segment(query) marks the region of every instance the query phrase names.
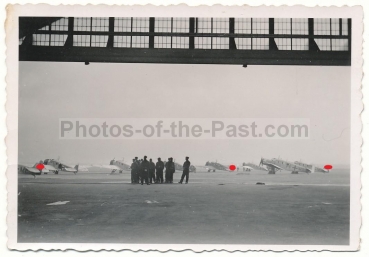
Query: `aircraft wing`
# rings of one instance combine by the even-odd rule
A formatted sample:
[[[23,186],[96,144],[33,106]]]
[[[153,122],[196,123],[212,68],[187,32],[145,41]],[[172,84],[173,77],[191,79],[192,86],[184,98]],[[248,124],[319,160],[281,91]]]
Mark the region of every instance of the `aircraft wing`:
[[[77,170],[75,166],[71,165],[61,162],[58,163],[62,164],[64,172],[65,171],[71,171],[73,172]]]
[[[26,167],[27,170],[31,173],[37,174],[41,174],[42,171],[39,170],[35,168],[30,167]]]
[[[323,173],[327,173],[329,172],[325,170],[317,167],[315,167],[314,171],[317,172]]]
[[[46,167],[44,168],[50,171],[55,171],[59,170],[55,168],[51,165],[43,165]]]
[[[275,167],[273,168],[280,170],[284,170],[282,168],[272,163],[264,162],[264,165],[270,166],[271,167]]]
[[[35,168],[22,165],[18,165],[19,170],[20,169],[23,169],[28,172],[32,174],[39,175],[43,172]]]

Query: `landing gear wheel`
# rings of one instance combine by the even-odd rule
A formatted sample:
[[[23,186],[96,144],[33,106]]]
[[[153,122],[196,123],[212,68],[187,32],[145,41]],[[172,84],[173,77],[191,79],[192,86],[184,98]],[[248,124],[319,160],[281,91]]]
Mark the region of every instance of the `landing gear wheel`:
[[[58,173],[58,171],[55,171],[56,176]]]

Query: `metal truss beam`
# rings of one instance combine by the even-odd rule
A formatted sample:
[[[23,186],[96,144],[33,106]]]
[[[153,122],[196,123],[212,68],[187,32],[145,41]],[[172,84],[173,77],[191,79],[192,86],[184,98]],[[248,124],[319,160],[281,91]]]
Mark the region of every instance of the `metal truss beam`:
[[[37,46],[20,46],[19,51],[19,61],[41,61],[64,62],[87,62],[132,63],[157,63],[180,64],[223,64],[246,65],[308,65],[331,66],[351,66],[351,55],[350,51],[280,51],[234,50],[229,49],[225,50],[186,49],[153,49],[145,48],[141,49],[133,48],[91,47],[59,47]]]
[[[332,34],[332,18],[326,21],[329,26],[329,33],[314,34],[314,18],[308,18],[308,33],[293,33],[292,26],[294,20],[290,19],[290,33],[279,34],[275,32],[275,18],[268,18],[269,29],[261,32],[268,34],[253,33],[253,21],[251,17],[251,34],[237,33],[235,17],[228,19],[229,30],[219,34],[219,30],[213,30],[213,18],[211,18],[211,28],[210,33],[199,33],[199,18],[189,17],[188,22],[188,30],[173,32],[173,18],[171,18],[170,32],[155,32],[156,19],[150,16],[147,31],[133,31],[133,24],[134,18],[131,18],[129,31],[115,31],[115,17],[109,17],[108,30],[93,29],[93,17],[89,17],[89,29],[76,29],[74,18],[68,17],[68,30],[56,30],[57,26],[40,29],[45,25],[49,25],[61,17],[52,17],[34,18],[20,17],[20,36],[22,44],[19,48],[19,61],[86,62],[153,63],[213,64],[232,64],[245,66],[250,65],[314,65],[347,66],[351,65],[351,19],[347,19],[347,33],[343,33],[343,20],[339,19],[338,24],[339,30]],[[148,45],[132,45],[133,37],[148,37]],[[208,38],[210,42],[210,49],[206,49],[194,41],[199,37]],[[189,43],[178,46],[186,48],[175,48],[179,45],[172,46],[174,37],[187,38]],[[105,44],[96,44],[103,47],[93,47],[92,38],[103,38],[108,38]],[[227,38],[229,43],[223,45],[225,49],[219,44],[214,46],[213,42],[214,38]],[[308,47],[294,47],[294,39],[306,39],[302,42],[308,42]],[[123,36],[130,39],[130,43],[123,46],[113,42]],[[170,37],[170,48],[160,48],[169,46],[155,41],[161,37]],[[290,49],[286,50],[285,46],[278,46],[275,42],[281,42],[280,38],[290,40]],[[87,38],[83,47],[75,46],[75,38]],[[323,45],[321,50],[317,43],[316,39],[321,39],[325,42],[329,41],[330,49]],[[56,35],[63,35],[67,36],[63,46],[54,46],[63,44],[63,40],[54,42]],[[258,38],[267,40],[268,47],[260,47]],[[347,42],[347,47],[333,46],[333,42]],[[250,46],[244,47],[245,42],[249,42]],[[346,49],[346,51],[334,51]],[[251,39],[246,41],[240,39]]]
[[[286,35],[282,34],[259,34],[223,33],[192,33],[190,28],[190,33],[183,33],[161,32],[111,32],[89,31],[73,31],[73,35],[84,35],[91,36],[89,35],[106,36],[150,36],[148,37],[157,36],[190,37],[219,37],[248,38],[296,38],[327,39],[349,39],[349,36],[345,35],[316,35],[312,34],[307,35],[299,34],[290,34]],[[51,35],[52,34],[59,35],[68,34],[68,31],[52,31]],[[34,33],[40,34],[44,34],[48,35],[51,32],[43,30],[39,30]]]

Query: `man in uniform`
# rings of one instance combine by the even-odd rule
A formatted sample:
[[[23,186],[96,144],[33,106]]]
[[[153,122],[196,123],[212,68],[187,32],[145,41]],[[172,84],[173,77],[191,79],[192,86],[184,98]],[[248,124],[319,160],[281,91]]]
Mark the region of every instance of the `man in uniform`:
[[[167,162],[165,162],[165,183],[169,183],[169,176],[170,178],[169,173],[170,167],[169,169],[170,163],[170,159],[169,157]]]
[[[187,185],[189,178],[189,169],[191,164],[189,160],[189,157],[185,157],[186,160],[183,165],[183,171],[180,182],[177,183],[183,184],[182,183],[184,179],[185,176],[186,178],[186,182],[185,182]]]
[[[136,175],[137,173],[138,165],[135,158],[134,160],[133,158],[132,163],[130,167],[131,169],[131,182],[132,184],[137,183],[137,175]]]
[[[134,173],[134,177],[135,183],[139,183],[139,178],[140,168],[140,164],[138,158],[139,157],[135,157],[134,162],[135,160],[136,166],[135,164],[136,168]]]
[[[161,160],[161,158],[158,158],[158,162],[156,164],[156,182],[159,183],[163,183],[163,176],[164,164]]]
[[[171,166],[170,162],[170,158],[168,158],[168,160],[165,164],[165,183],[170,183],[170,172],[171,174],[170,166]]]
[[[138,168],[139,166],[138,171],[138,183],[140,183],[142,176],[142,165],[141,165],[143,161],[143,159],[139,159],[141,160],[138,160]]]
[[[150,157],[149,168],[149,174],[150,184],[154,183],[152,182],[154,181],[155,183],[155,168],[156,168],[155,164]]]
[[[168,160],[169,160],[166,165],[166,169],[167,183],[173,183],[173,173],[175,172],[175,168],[173,160],[173,158],[169,158]]]
[[[145,181],[147,185],[150,185],[148,178],[149,174],[150,164],[148,160],[147,162],[147,156],[144,156],[144,160],[143,158],[142,162],[140,166],[141,166],[141,185],[143,185],[144,181]]]

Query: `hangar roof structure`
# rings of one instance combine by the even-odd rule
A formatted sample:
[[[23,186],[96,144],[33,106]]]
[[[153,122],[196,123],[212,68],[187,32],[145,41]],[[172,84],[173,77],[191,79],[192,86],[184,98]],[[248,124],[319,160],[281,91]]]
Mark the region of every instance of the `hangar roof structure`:
[[[19,17],[19,61],[69,62],[135,63],[212,64],[244,65],[303,65],[336,66],[351,66],[351,19],[335,18],[245,18],[233,17],[229,18],[165,17]]]

